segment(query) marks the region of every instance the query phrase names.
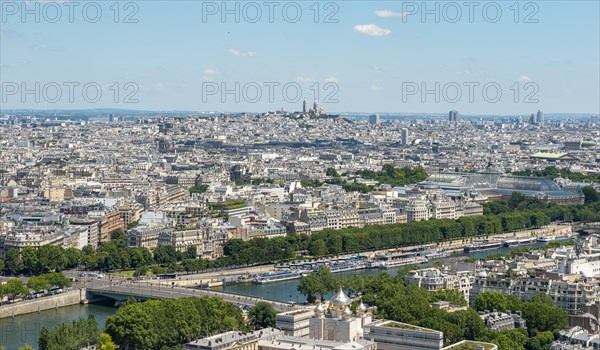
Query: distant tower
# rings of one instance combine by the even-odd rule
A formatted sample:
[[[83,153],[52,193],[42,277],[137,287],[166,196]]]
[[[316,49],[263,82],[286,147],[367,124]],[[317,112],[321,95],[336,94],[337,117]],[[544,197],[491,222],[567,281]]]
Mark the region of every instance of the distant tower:
[[[534,124],[536,120],[534,119],[536,118],[535,114],[531,113],[531,114],[529,118],[529,124]]]
[[[542,124],[544,123],[544,115],[543,111],[539,110],[537,112],[536,119],[536,123],[541,125]]]
[[[113,115],[112,113],[108,115],[108,119],[109,123],[113,123],[115,122],[115,118],[114,113]]]
[[[591,124],[594,125],[598,125],[599,123],[599,116],[591,116],[590,121]]]
[[[452,123],[456,123],[458,120],[458,111],[449,111],[449,122]]]
[[[304,99],[303,106],[303,113],[307,114],[306,113],[308,112],[308,104],[307,99]]]
[[[408,129],[406,128],[402,128],[401,133],[401,141],[402,145],[408,145],[409,142],[408,137]]]
[[[313,104],[313,110],[315,114],[317,116],[321,114],[321,108],[319,107],[319,103],[317,99],[316,98]]]
[[[374,114],[369,116],[369,123],[373,125],[379,124],[380,122],[380,118],[379,114]]]

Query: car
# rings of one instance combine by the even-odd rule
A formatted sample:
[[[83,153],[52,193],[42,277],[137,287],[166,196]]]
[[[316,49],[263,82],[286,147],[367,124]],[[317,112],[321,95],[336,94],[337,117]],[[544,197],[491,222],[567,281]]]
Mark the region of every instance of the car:
[[[58,287],[54,287],[49,289],[48,290],[47,295],[52,295],[59,294],[63,292],[63,289],[62,289]]]

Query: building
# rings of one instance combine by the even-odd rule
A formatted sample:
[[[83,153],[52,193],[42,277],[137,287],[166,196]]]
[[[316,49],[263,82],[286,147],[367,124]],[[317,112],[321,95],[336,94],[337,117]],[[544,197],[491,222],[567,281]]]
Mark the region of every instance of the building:
[[[402,128],[401,131],[401,144],[405,146],[409,144],[410,141],[409,140],[408,129],[406,128]]]
[[[380,118],[379,114],[373,114],[369,116],[369,122],[370,124],[375,125],[380,124]]]
[[[509,330],[517,328],[526,328],[526,322],[521,316],[520,310],[516,313],[512,313],[511,311],[501,312],[494,311],[492,312],[480,312],[480,316],[483,322],[487,328],[498,331]]]
[[[254,333],[244,333],[237,331],[230,331],[201,339],[185,344],[183,350],[258,350],[258,345],[259,337]]]
[[[469,301],[469,294],[474,281],[474,276],[468,271],[460,271],[455,274],[446,274],[436,268],[427,268],[423,269],[410,271],[405,278],[405,283],[416,285],[429,291],[436,291],[446,289],[456,290],[461,291],[464,296],[466,301]]]
[[[315,315],[313,310],[296,310],[280,313],[276,315],[276,322],[277,328],[284,332],[286,335],[293,336],[307,336],[309,333],[309,320]]]
[[[426,349],[439,350],[443,350],[443,332],[394,321],[384,320],[375,322],[367,327],[367,337],[376,342],[379,350],[421,350]]]
[[[460,342],[447,348],[443,347],[444,336],[443,332],[389,320],[375,320],[366,306],[361,301],[356,308],[356,313],[350,310],[352,300],[341,288],[329,302],[321,303],[313,310],[302,309],[281,313],[276,316],[276,328],[264,328],[253,333],[227,332],[191,342],[185,345],[184,350],[341,350],[427,350],[464,349],[497,350],[496,346],[488,343]]]
[[[450,111],[449,114],[449,122],[452,123],[457,123],[458,121],[458,111]]]
[[[431,216],[429,208],[429,204],[427,200],[419,199],[411,199],[406,205],[405,210],[407,217],[407,222],[416,221],[428,220]]]
[[[536,120],[535,120],[538,125],[542,125],[544,122],[544,115],[543,111],[539,110],[538,110],[536,114]]]

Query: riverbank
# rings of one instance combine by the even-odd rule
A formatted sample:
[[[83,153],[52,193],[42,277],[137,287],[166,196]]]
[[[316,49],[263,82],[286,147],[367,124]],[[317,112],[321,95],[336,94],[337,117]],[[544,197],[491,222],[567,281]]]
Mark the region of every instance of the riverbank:
[[[0,319],[5,318],[13,317],[25,314],[39,312],[47,310],[56,309],[67,306],[87,303],[86,288],[67,291],[56,295],[41,297],[41,298],[22,301],[11,304],[7,304],[0,306]]]
[[[147,280],[148,283],[168,286],[172,285],[183,286],[189,286],[208,285],[215,286],[226,278],[230,280],[237,276],[248,275],[256,275],[276,270],[274,264],[266,265],[204,273],[190,274],[179,276],[175,279],[153,280]],[[503,240],[509,240],[550,236],[571,235],[573,231],[572,225],[549,225],[536,229],[530,229],[514,232],[487,236],[488,239]],[[397,248],[401,250],[408,250],[427,246],[440,251],[444,251],[450,254],[462,254],[465,246],[475,239],[479,239],[484,237],[470,237],[468,238],[462,238],[451,241]],[[341,254],[337,257],[348,257],[359,254],[372,258],[379,254],[384,254],[390,250],[378,250],[374,251],[358,252],[350,254]]]

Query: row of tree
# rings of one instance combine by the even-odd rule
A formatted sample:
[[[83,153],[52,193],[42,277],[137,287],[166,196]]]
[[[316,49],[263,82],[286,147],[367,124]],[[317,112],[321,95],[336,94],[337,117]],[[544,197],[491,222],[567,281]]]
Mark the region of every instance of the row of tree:
[[[459,239],[467,241],[478,236],[485,236],[544,226],[553,221],[579,221],[583,222],[600,221],[600,201],[590,202],[583,205],[560,206],[554,203],[544,203],[534,198],[527,198],[516,191],[508,201],[494,201],[484,205],[484,215],[463,217],[456,220],[445,219],[409,222],[405,224],[373,225],[360,228],[349,228],[338,230],[326,229],[308,236],[302,234],[270,239],[254,239],[247,241],[233,239],[226,242],[224,253],[226,262],[221,265],[235,265],[258,264],[294,259],[296,252],[306,250],[315,257],[373,250],[385,249]]]
[[[62,273],[55,272],[39,275],[35,275],[30,277],[27,283],[27,287],[37,292],[42,291],[48,288],[54,287],[63,288],[71,286],[71,281],[65,276]]]

